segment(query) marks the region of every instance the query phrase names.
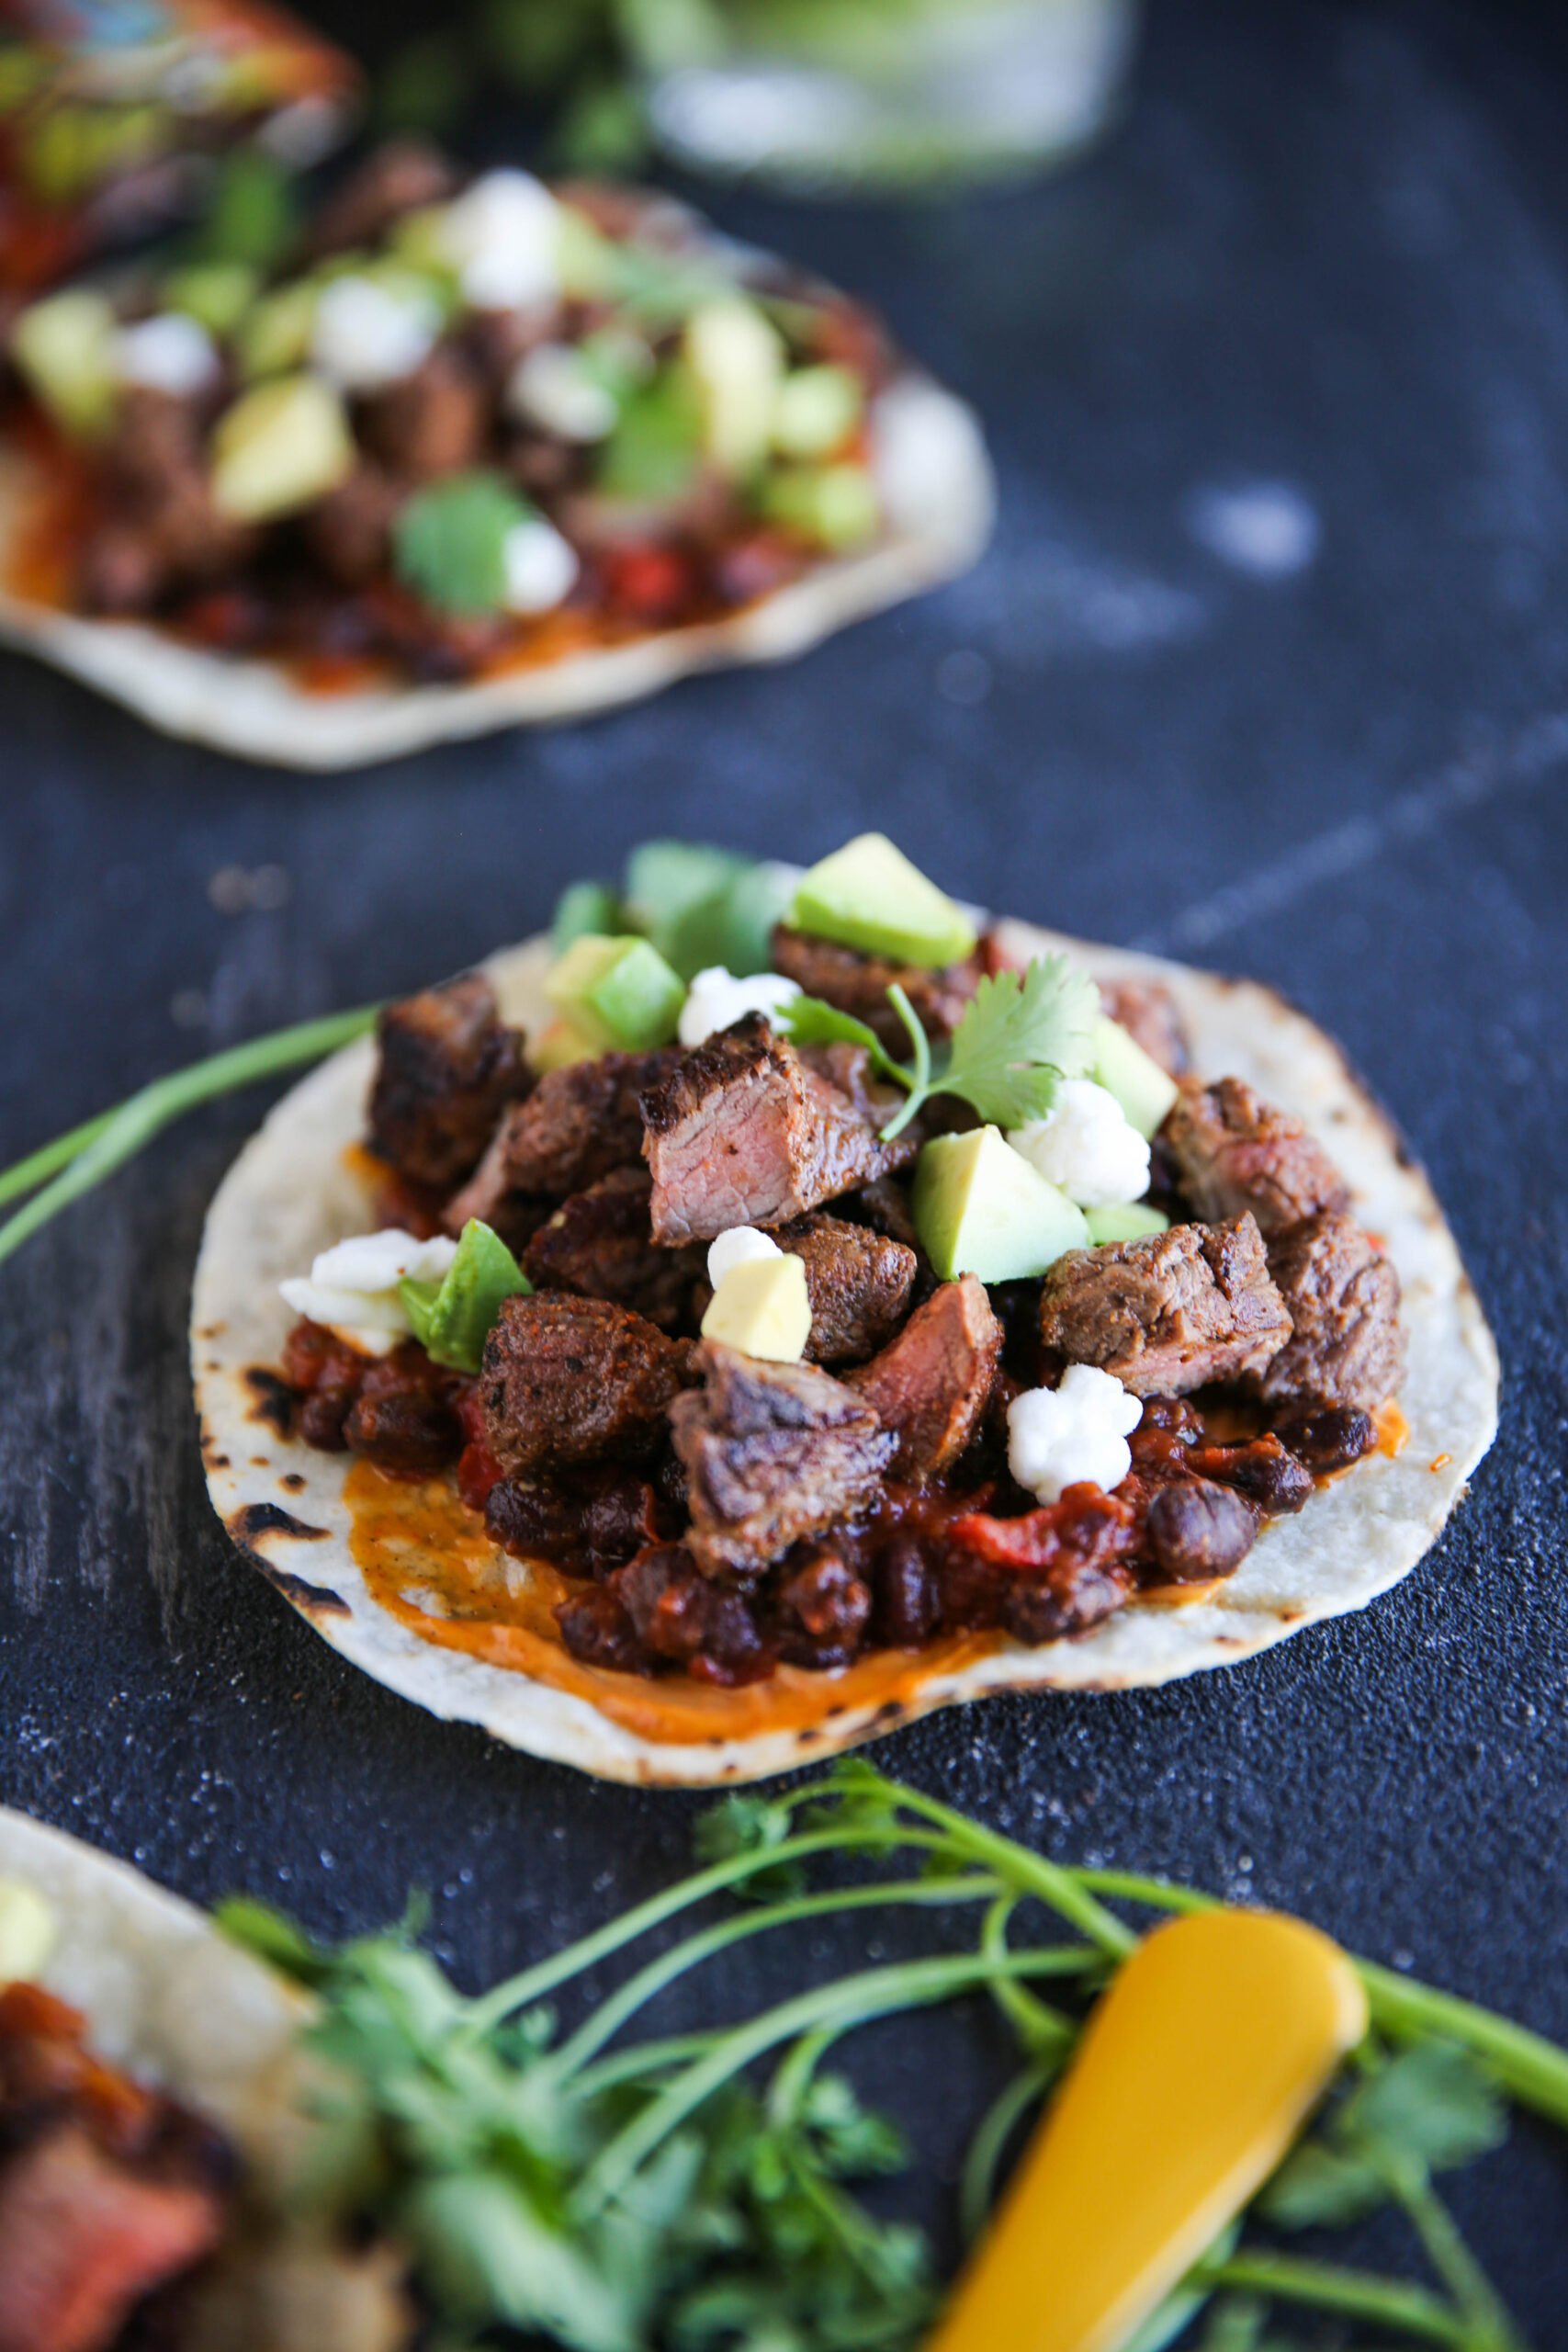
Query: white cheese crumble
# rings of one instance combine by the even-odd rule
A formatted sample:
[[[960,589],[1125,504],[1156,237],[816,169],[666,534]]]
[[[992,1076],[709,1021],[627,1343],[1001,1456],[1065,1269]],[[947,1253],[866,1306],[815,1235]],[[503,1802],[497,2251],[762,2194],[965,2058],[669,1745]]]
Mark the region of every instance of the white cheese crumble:
[[[434,225],[435,243],[457,273],[464,297],[477,308],[509,311],[555,300],[559,293],[559,215],[556,200],[538,179],[517,169],[498,169],[479,177],[446,208]]]
[[[575,585],[581,567],[575,549],[555,526],[543,516],[535,516],[514,526],[506,535],[502,547],[506,610],[524,615],[542,613],[559,605]]]
[[[565,344],[542,344],[524,356],[509,379],[505,398],[509,412],[519,420],[567,442],[589,444],[602,440],[614,430],[620,412],[614,395],[594,376],[580,351]]]
[[[1150,1174],[1149,1143],[1126,1119],[1116,1098],[1106,1089],[1087,1079],[1060,1080],[1048,1115],[1010,1132],[1007,1140],[1040,1172],[1081,1207],[1121,1205],[1137,1200],[1147,1191]]]
[[[1014,1399],[1008,1409],[1010,1466],[1014,1477],[1043,1504],[1055,1503],[1068,1486],[1089,1480],[1110,1494],[1129,1473],[1132,1459],[1127,1439],[1142,1419],[1142,1404],[1114,1376],[1097,1367],[1074,1363],[1066,1367],[1058,1388],[1029,1390]]]
[[[445,1236],[421,1239],[398,1228],[386,1228],[376,1233],[351,1237],[315,1256],[309,1278],[289,1278],[278,1285],[283,1298],[296,1313],[327,1328],[347,1344],[369,1355],[388,1354],[412,1329],[397,1287],[403,1277],[434,1282],[442,1280],[457,1256],[457,1241]]]
[[[211,337],[196,320],[178,312],[166,312],[118,329],[114,339],[113,371],[120,383],[164,391],[179,398],[203,390],[219,374],[219,357]]]
[[[801,994],[798,983],[774,972],[739,978],[721,966],[700,970],[694,978],[678,1022],[679,1043],[694,1047],[752,1011],[773,1014]]]
[[[973,416],[956,398],[932,383],[912,378],[894,384],[877,399],[871,415],[872,472],[888,522],[897,529],[913,534],[951,529],[953,503],[965,483],[986,480],[987,465],[983,442]]]
[[[370,391],[408,376],[419,367],[435,344],[441,326],[436,304],[412,292],[399,293],[369,277],[347,274],[324,286],[314,305],[309,354],[315,369],[343,391]]]
[[[720,1235],[711,1243],[707,1257],[707,1273],[710,1285],[716,1292],[728,1273],[739,1264],[783,1256],[783,1251],[771,1236],[753,1227],[741,1225]]]

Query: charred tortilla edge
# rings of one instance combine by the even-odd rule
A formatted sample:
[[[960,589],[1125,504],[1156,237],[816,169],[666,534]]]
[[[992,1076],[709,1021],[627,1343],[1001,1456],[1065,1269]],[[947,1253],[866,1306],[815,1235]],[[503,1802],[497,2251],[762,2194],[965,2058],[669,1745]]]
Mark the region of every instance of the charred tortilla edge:
[[[845,1712],[809,1728],[675,1745],[649,1741],[612,1722],[588,1701],[421,1639],[370,1600],[351,1555],[343,1457],[317,1453],[257,1424],[249,1368],[276,1361],[289,1320],[275,1284],[340,1235],[364,1227],[367,1204],[344,1154],[359,1135],[374,1047],[363,1040],[318,1069],[278,1104],[225,1178],[209,1216],[194,1286],[193,1364],[213,1501],[227,1525],[259,1504],[282,1509],[312,1531],[302,1538],[252,1515],[249,1550],[327,1641],[376,1679],[442,1717],[475,1723],[506,1744],[623,1782],[704,1785],[766,1777],[865,1742],[933,1710],[1000,1691],[1111,1690],[1150,1687],[1252,1656],[1314,1623],[1360,1609],[1405,1577],[1435,1542],[1495,1434],[1499,1371],[1493,1337],[1429,1183],[1388,1116],[1359,1083],[1341,1050],[1305,1016],[1268,988],[1009,922],[1000,928],[1016,953],[1069,948],[1098,978],[1157,978],[1172,989],[1192,1035],[1196,1067],[1214,1077],[1232,1070],[1306,1119],[1347,1172],[1356,1215],[1383,1240],[1402,1276],[1411,1365],[1400,1399],[1411,1433],[1397,1460],[1378,1453],[1318,1494],[1300,1518],[1272,1522],[1238,1574],[1213,1599],[1176,1607],[1134,1601],[1083,1638],[1032,1649],[1013,1645],[925,1683],[890,1719],[882,1702]],[[490,967],[510,1016],[525,1023],[546,1017],[541,990],[549,943],[539,938],[497,956]]]

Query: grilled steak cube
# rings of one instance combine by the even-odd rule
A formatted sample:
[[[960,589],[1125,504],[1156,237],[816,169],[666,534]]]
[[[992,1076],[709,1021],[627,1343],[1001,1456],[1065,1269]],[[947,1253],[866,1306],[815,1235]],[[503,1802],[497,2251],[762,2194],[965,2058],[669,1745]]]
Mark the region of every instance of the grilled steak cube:
[[[1159,1134],[1184,1199],[1196,1219],[1213,1223],[1251,1212],[1266,1239],[1322,1211],[1346,1208],[1348,1190],[1332,1161],[1298,1119],[1267,1102],[1244,1080],[1227,1077],[1210,1088],[1187,1080]]]
[[[995,1385],[1003,1339],[1002,1326],[992,1310],[984,1284],[972,1273],[940,1286],[916,1311],[898,1336],[870,1363],[847,1374],[848,1381],[898,1440],[888,1475],[907,1484],[942,1476],[964,1453],[977,1430]]]
[[[801,1539],[820,1533],[870,1506],[897,1442],[867,1403],[829,1374],[808,1365],[764,1363],[712,1342],[697,1351],[705,1374],[704,1386],[678,1396],[669,1411],[673,1443],[689,1474],[690,1550],[707,1574],[751,1576],[780,1557]]]
[[[1190,1057],[1187,1035],[1174,995],[1163,983],[1153,980],[1125,980],[1100,984],[1100,992],[1104,1014],[1125,1029],[1142,1049],[1172,1077],[1179,1077],[1189,1068]]]
[[[1040,1331],[1045,1348],[1062,1361],[1085,1363],[1107,1370],[1136,1396],[1178,1396],[1209,1384],[1263,1371],[1291,1336],[1291,1317],[1270,1275],[1257,1221],[1246,1214],[1221,1227],[1185,1225],[1135,1241],[1067,1252],[1044,1275],[1040,1302]]]
[[[231,2150],[218,2132],[170,2099],[111,2070],[85,2046],[83,2016],[38,1985],[15,1982],[0,1992],[0,2352],[84,2352],[117,2342],[133,2309],[161,2288],[180,2278],[215,2247],[225,2229],[236,2172]]]
[[[782,1249],[803,1261],[813,1319],[806,1352],[810,1361],[830,1364],[863,1361],[892,1339],[908,1312],[919,1263],[915,1250],[872,1230],[818,1212],[779,1229],[775,1237]]]
[[[386,1007],[378,1023],[378,1061],[368,1109],[371,1142],[400,1173],[417,1183],[445,1192],[464,1180],[483,1154],[505,1105],[524,1091],[529,1081],[518,1035],[502,1023],[492,987],[481,974],[474,973]]]
[[[862,1102],[773,1035],[765,1017],[752,1013],[679,1059],[673,1069],[643,1095],[644,1151],[653,1180],[652,1224],[655,1239],[671,1244],[714,1238],[739,1224],[771,1227],[785,1223],[909,1159],[919,1146],[910,1136],[885,1146],[864,1106],[875,1098],[861,1075],[863,1062],[834,1065],[851,1086],[860,1086]]]
[[[891,1051],[907,1054],[908,1038],[886,995],[891,984],[902,986],[929,1035],[937,1040],[951,1036],[973,995],[981,967],[977,957],[936,970],[900,964],[779,926],[772,939],[773,969],[796,981],[806,993],[818,998],[866,1023]]]
[[[489,424],[490,400],[483,379],[461,349],[443,344],[411,371],[361,398],[357,424],[364,447],[390,473],[403,482],[433,480],[473,465],[481,454]]]
[[[694,1286],[704,1277],[705,1255],[700,1244],[684,1249],[662,1249],[652,1241],[649,1213],[651,1180],[645,1167],[617,1168],[555,1210],[529,1240],[523,1257],[524,1271],[537,1288],[566,1291],[610,1301],[636,1311],[666,1331],[676,1331],[690,1314]]]
[[[684,1378],[690,1351],[636,1314],[604,1301],[544,1292],[508,1298],[487,1340],[479,1380],[486,1442],[506,1477],[609,1460],[641,1462],[652,1457],[663,1438],[668,1410]]]
[[[1322,1404],[1375,1408],[1397,1390],[1404,1373],[1404,1340],[1399,1318],[1400,1285],[1397,1272],[1352,1218],[1329,1211],[1300,1224],[1269,1246],[1269,1267],[1292,1318],[1292,1334],[1265,1369],[1259,1386],[1269,1399],[1306,1399]]]
[[[522,1204],[563,1200],[588,1188],[618,1168],[637,1164],[644,1129],[638,1097],[681,1057],[668,1049],[649,1053],[613,1053],[547,1072],[504,1120],[471,1182],[447,1206],[445,1221],[454,1232],[471,1216],[502,1228],[508,1216]],[[543,1218],[531,1216],[524,1238]]]

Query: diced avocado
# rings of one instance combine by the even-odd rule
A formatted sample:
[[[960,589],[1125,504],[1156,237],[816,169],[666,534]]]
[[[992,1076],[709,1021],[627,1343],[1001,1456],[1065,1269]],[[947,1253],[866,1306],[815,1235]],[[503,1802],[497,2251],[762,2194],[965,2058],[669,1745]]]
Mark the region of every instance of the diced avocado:
[[[225,339],[232,335],[257,298],[260,285],[259,274],[244,262],[195,262],[172,273],[162,289],[166,307],[194,319],[216,338]]]
[[[557,956],[562,956],[577,938],[592,933],[608,935],[619,930],[622,919],[619,902],[607,886],[589,879],[570,884],[558,899],[551,925],[551,943]]]
[[[545,984],[549,1001],[584,1035],[598,1039],[602,1050],[647,1050],[668,1042],[673,1035],[686,992],[685,985],[649,940],[637,936],[610,937],[587,933],[578,937],[553,968]]]
[[[446,206],[441,205],[423,206],[400,216],[389,228],[387,241],[394,266],[400,264],[426,277],[440,280],[448,289],[450,301],[455,306],[460,298],[457,275],[452,261],[446,236]]]
[[[795,369],[779,384],[774,397],[771,434],[772,447],[785,457],[807,460],[826,458],[840,447],[863,415],[864,397],[861,380],[847,368],[826,362]]]
[[[411,258],[385,255],[373,258],[354,274],[378,286],[395,300],[412,308],[423,308],[446,322],[459,305],[459,289],[453,275],[435,266],[427,266]]]
[[[1102,1015],[1096,1027],[1092,1079],[1115,1098],[1128,1122],[1146,1138],[1154,1136],[1178,1097],[1179,1088],[1168,1075],[1122,1025]]]
[[[739,854],[714,845],[656,838],[640,844],[630,853],[626,870],[626,902],[638,925],[653,933],[658,923],[674,919],[731,882],[749,864]]]
[[[798,885],[789,920],[793,928],[871,954],[924,967],[941,967],[965,958],[976,947],[975,925],[950,899],[927,879],[884,834],[861,835],[810,868]]]
[[[682,339],[685,360],[697,392],[705,451],[719,471],[734,481],[750,474],[764,457],[772,431],[776,396],[784,371],[785,349],[782,336],[756,305],[738,296],[702,304],[688,320]]]
[[[570,300],[596,301],[615,297],[621,285],[620,250],[579,209],[565,203],[558,203],[558,266],[562,293]]]
[[[687,979],[709,967],[720,966],[738,978],[766,972],[772,968],[772,933],[784,919],[795,891],[791,870],[765,862],[745,866],[733,879],[710,897],[685,910],[670,928],[661,944],[671,965]]]
[[[464,1227],[454,1261],[440,1283],[404,1277],[399,1292],[415,1335],[434,1361],[470,1374],[479,1371],[485,1340],[505,1298],[531,1292],[532,1286],[508,1247],[488,1225],[471,1218]]]
[[[243,319],[237,332],[237,354],[242,373],[249,381],[298,369],[308,354],[320,287],[302,281],[283,286],[263,297]]]
[[[767,520],[835,552],[863,545],[876,535],[882,517],[878,492],[870,473],[860,464],[846,462],[824,466],[795,465],[773,469],[761,478],[754,492],[758,509]]]
[[[540,1074],[586,1060],[596,1059],[604,1049],[601,1045],[564,1016],[558,1016],[536,1036],[529,1036],[528,1059],[532,1068]]]
[[[804,1261],[796,1256],[783,1254],[775,1257],[749,1260],[732,1267],[722,1279],[702,1320],[702,1337],[761,1360],[790,1363],[801,1361],[813,1321]]]
[[[299,374],[269,381],[243,395],[220,419],[213,435],[212,494],[220,512],[239,521],[264,521],[303,508],[331,491],[351,471],[355,461],[355,447],[343,402],[333,389],[319,378]]]
[[[1091,1245],[1099,1245],[1136,1240],[1168,1230],[1170,1220],[1159,1211],[1140,1202],[1107,1207],[1091,1207],[1084,1212]]]
[[[57,293],[23,310],[12,328],[9,346],[11,358],[42,405],[67,434],[89,438],[107,428],[114,413],[117,390],[113,354],[117,320],[108,298],[95,289],[84,288]]]
[[[1006,1142],[998,1129],[989,1125],[961,1135],[938,1137],[924,1145],[917,1169],[913,1195],[914,1216],[919,1240],[941,1280],[971,1272],[990,1283],[1041,1274],[1066,1250],[1088,1245],[1089,1231],[1083,1213]]]
[[[615,429],[600,446],[595,474],[596,487],[607,497],[638,504],[673,503],[683,497],[694,481],[703,457],[702,411],[688,371],[679,364],[671,364],[624,400]]]
[[[27,1882],[5,1880],[0,1881],[0,1985],[33,1980],[41,1973],[54,1947],[59,1931],[55,1912],[47,1899]]]

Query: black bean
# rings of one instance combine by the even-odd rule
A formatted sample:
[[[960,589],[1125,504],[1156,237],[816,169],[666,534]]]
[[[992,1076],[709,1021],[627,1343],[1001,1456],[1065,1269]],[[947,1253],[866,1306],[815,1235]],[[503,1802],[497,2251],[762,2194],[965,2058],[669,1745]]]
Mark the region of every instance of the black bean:
[[[1314,1473],[1321,1476],[1348,1466],[1372,1450],[1377,1442],[1377,1429],[1371,1415],[1358,1408],[1307,1408],[1278,1423],[1277,1432],[1284,1445]]]
[[[1155,1562],[1166,1578],[1175,1583],[1206,1581],[1232,1574],[1252,1547],[1258,1531],[1258,1512],[1245,1498],[1229,1487],[1203,1479],[1181,1479],[1159,1489],[1149,1505],[1145,1535]]]
[[[910,1534],[898,1534],[886,1544],[876,1563],[874,1586],[874,1633],[878,1645],[896,1647],[916,1647],[928,1639],[936,1625],[939,1605],[938,1584],[918,1540]]]

